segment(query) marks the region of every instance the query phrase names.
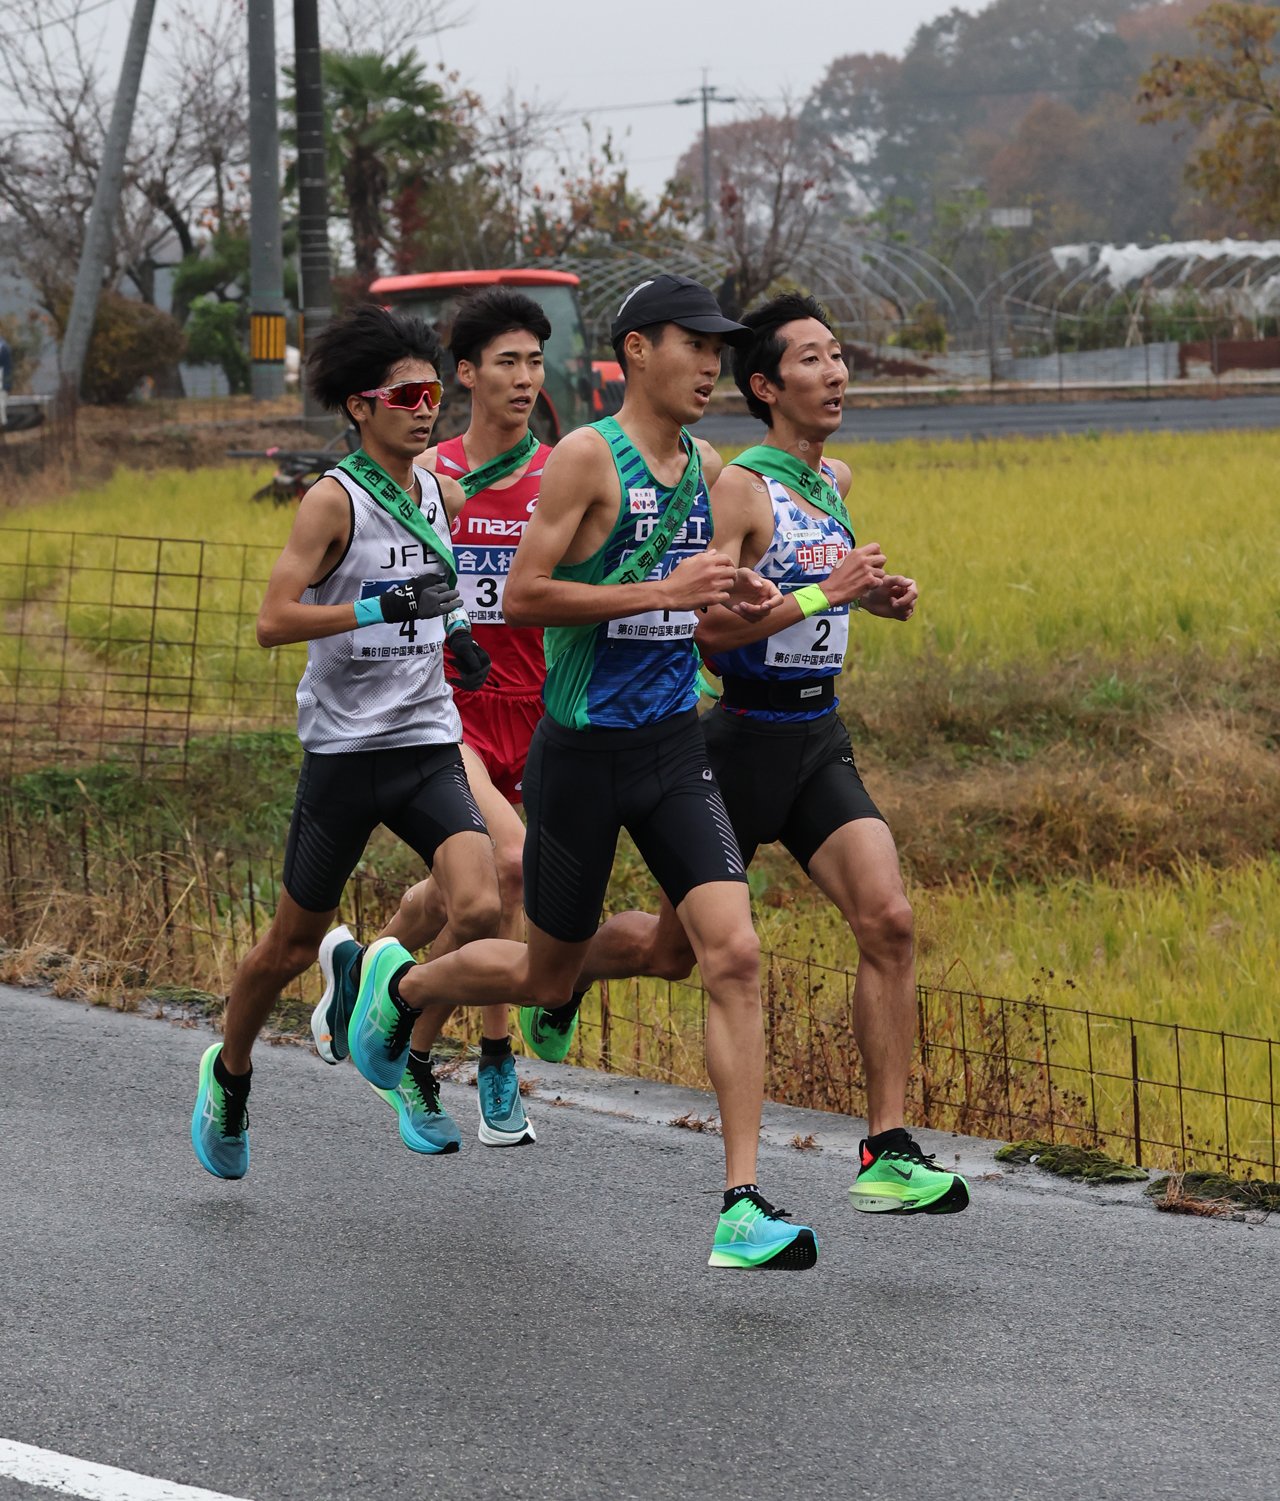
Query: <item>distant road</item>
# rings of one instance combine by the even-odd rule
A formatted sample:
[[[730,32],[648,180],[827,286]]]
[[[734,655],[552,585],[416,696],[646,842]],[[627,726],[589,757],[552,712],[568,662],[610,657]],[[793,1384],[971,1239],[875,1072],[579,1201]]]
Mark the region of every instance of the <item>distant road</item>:
[[[953,440],[1130,431],[1197,432],[1280,428],[1280,395],[1255,395],[1217,398],[1168,397],[1063,403],[942,404],[847,410],[840,436],[843,441],[891,442],[906,439]],[[698,423],[697,434],[714,443],[747,443],[758,437],[760,425],[748,416],[712,415]]]

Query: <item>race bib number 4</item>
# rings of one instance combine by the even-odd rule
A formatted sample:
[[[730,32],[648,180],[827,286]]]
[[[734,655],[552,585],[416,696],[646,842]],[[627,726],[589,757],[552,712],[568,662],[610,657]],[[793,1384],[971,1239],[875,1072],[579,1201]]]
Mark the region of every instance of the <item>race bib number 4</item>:
[[[800,668],[809,671],[837,669],[842,665],[848,643],[849,617],[846,611],[839,614],[824,613],[802,620],[767,639],[765,661],[768,667]]]
[[[443,622],[438,618],[371,625],[350,632],[352,658],[357,661],[389,661],[426,655],[441,650],[444,638]],[[360,598],[371,598],[403,581],[375,579],[362,581]]]
[[[696,629],[698,616],[695,611],[649,611],[609,622],[607,634],[610,640],[628,640],[656,641],[686,639],[692,637]]]

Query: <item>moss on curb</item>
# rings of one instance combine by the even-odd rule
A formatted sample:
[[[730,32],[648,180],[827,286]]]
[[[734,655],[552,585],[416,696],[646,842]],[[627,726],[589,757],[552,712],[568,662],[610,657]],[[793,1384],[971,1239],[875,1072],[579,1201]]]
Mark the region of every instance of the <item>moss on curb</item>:
[[[1112,1159],[1098,1149],[1051,1143],[1031,1139],[1011,1143],[998,1149],[995,1154],[997,1161],[1033,1164],[1050,1173],[1080,1181],[1099,1183],[1115,1183],[1147,1180],[1148,1174],[1145,1169]]]

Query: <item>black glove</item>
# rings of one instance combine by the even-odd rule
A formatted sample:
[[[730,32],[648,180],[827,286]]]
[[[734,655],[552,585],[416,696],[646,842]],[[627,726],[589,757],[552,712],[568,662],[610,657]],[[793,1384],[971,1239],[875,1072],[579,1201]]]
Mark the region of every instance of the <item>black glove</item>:
[[[460,605],[460,594],[440,573],[418,575],[385,591],[378,596],[381,604],[383,621],[390,623],[442,617]]]
[[[479,689],[487,679],[491,665],[491,658],[475,641],[473,635],[468,631],[459,628],[446,637],[446,645],[452,653],[458,670],[457,685],[468,691]]]

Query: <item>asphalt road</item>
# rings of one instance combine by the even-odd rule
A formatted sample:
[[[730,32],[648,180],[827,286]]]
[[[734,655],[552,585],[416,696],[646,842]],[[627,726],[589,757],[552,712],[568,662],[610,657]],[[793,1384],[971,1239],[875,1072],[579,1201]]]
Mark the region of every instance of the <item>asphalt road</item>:
[[[888,442],[912,438],[933,440],[1039,436],[1128,431],[1201,432],[1280,427],[1280,395],[1211,398],[1168,397],[1053,403],[946,404],[847,409],[839,442]],[[749,443],[759,438],[760,425],[750,417],[712,414],[698,423],[697,434],[714,444]]]
[[[1086,1191],[1024,1168],[998,1174],[989,1144],[942,1136],[927,1142],[974,1179],[974,1206],[957,1218],[859,1217],[847,1202],[858,1122],[771,1107],[761,1165],[762,1186],[818,1228],[822,1259],[812,1273],[714,1273],[705,1264],[718,1196],[719,1140],[669,1125],[705,1096],[528,1062],[537,1146],[486,1151],[473,1139],[474,1090],[449,1083],[445,1099],[468,1128],[461,1154],[419,1159],[400,1147],[393,1117],[349,1066],[332,1070],[296,1046],[259,1049],[252,1106],[253,1172],[240,1184],[215,1181],[195,1164],[187,1134],[203,1031],[0,988],[0,1267],[0,1438],[249,1501],[726,1497],[975,1498],[1273,1498],[1280,1490],[1275,1434],[1280,1375],[1275,1313],[1280,1244],[1275,1224],[1160,1216],[1133,1187]],[[51,1493],[2,1476],[3,1501]],[[795,1151],[790,1138],[812,1132],[823,1150]]]

